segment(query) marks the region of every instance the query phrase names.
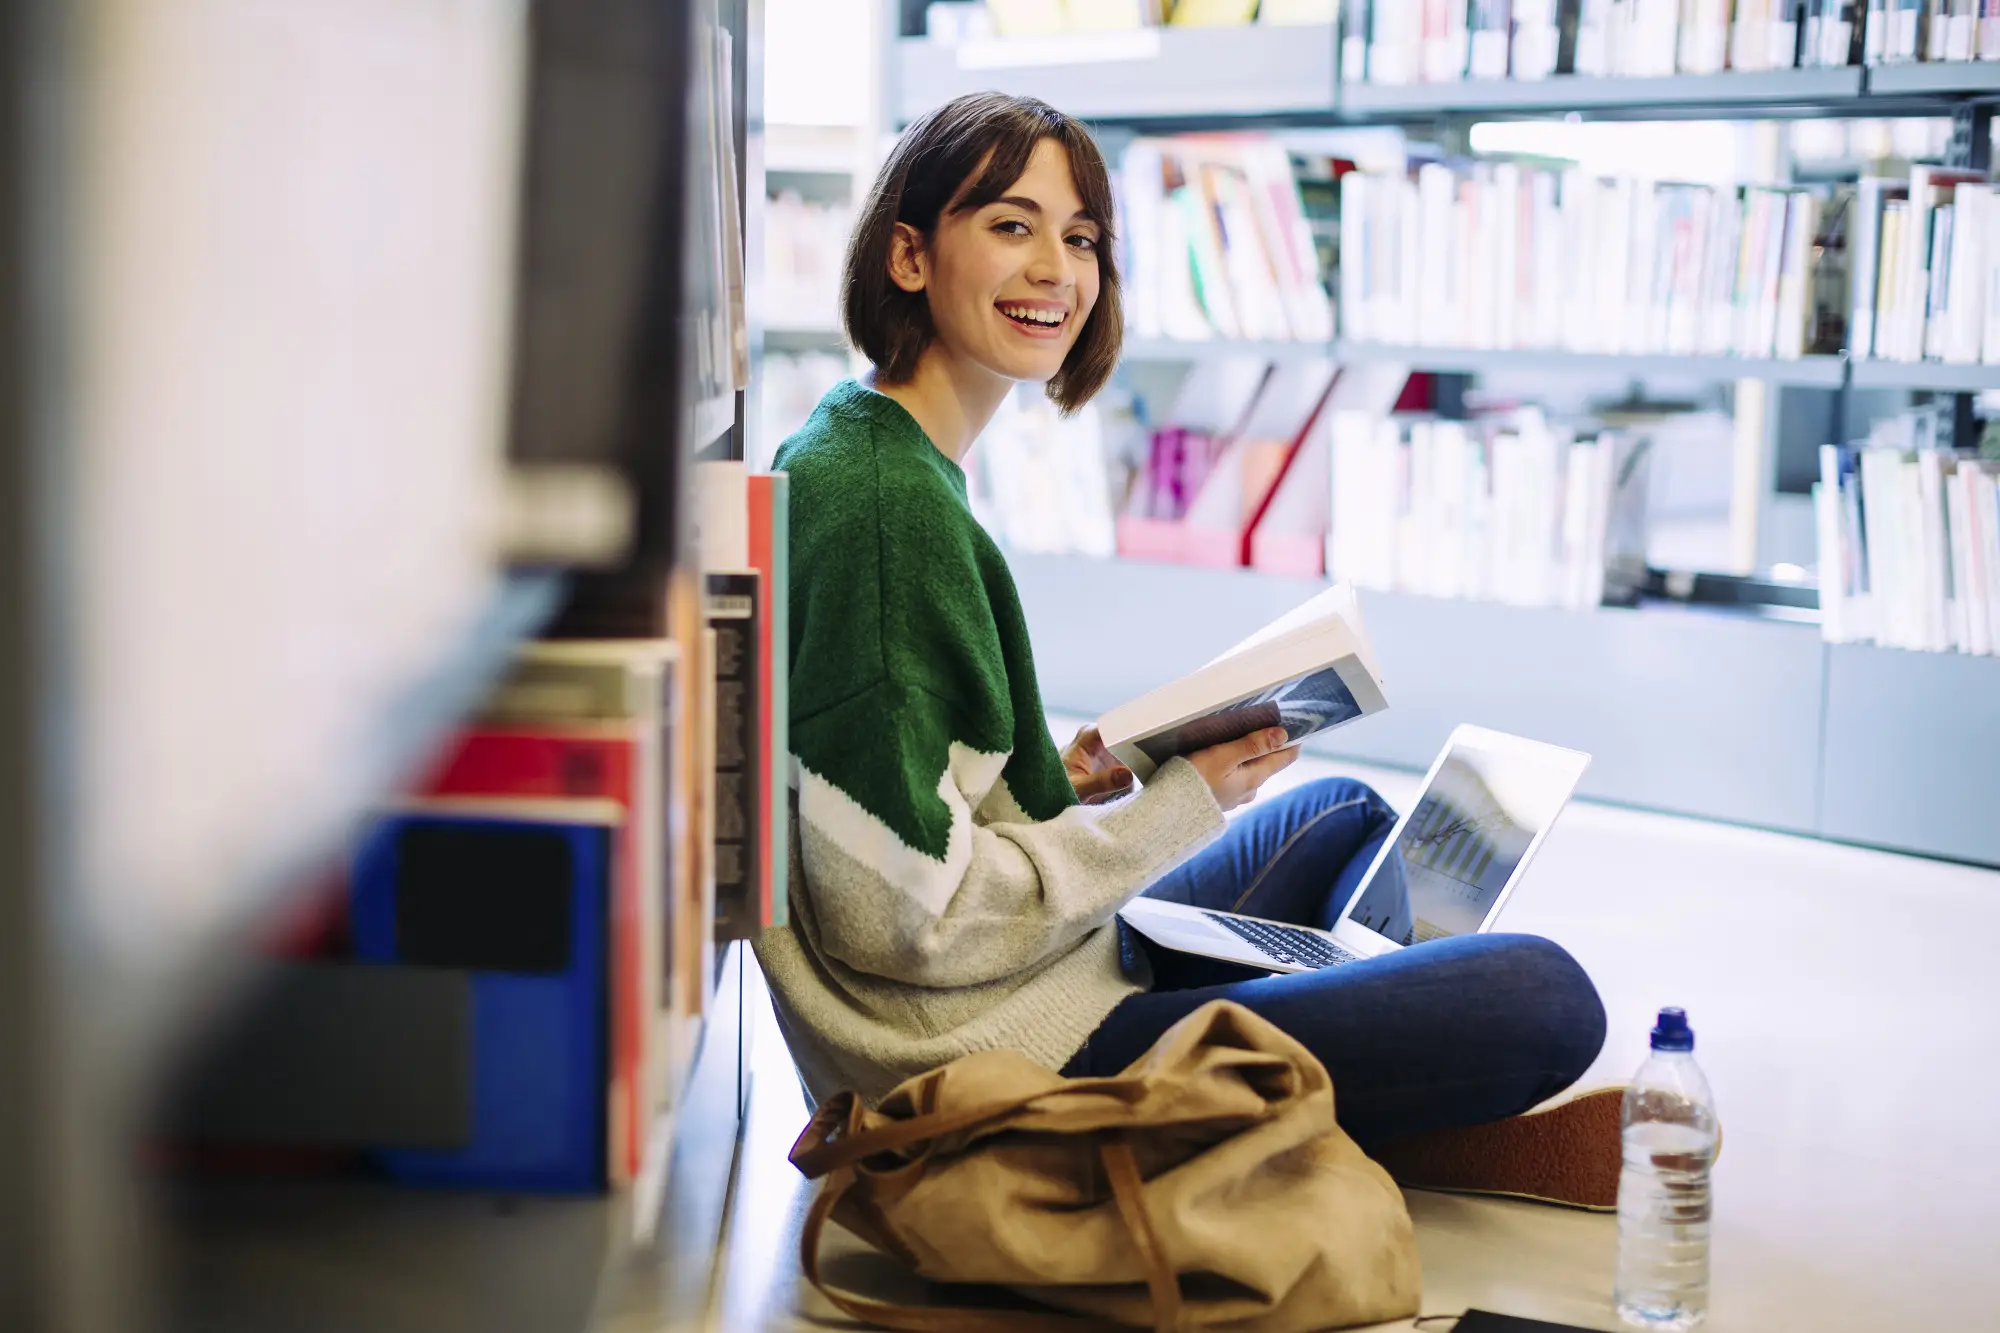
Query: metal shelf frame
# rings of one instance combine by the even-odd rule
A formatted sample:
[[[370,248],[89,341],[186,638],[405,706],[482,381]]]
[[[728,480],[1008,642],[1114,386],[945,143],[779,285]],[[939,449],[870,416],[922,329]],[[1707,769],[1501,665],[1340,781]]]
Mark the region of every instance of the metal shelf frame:
[[[1576,377],[1683,377],[1718,381],[1752,379],[1785,386],[1834,390],[1845,388],[1900,389],[1950,393],[2000,392],[2000,365],[1959,365],[1936,362],[1894,362],[1812,354],[1795,360],[1656,354],[1581,353],[1559,350],[1445,348],[1334,341],[1226,340],[1201,341],[1142,338],[1127,340],[1122,354],[1125,362],[1187,362],[1223,356],[1253,356],[1276,362],[1328,357],[1338,362],[1404,363],[1414,370],[1452,374],[1519,372]]]
[[[1576,113],[1597,119],[1780,118],[1941,115],[1970,100],[2000,97],[2000,61],[1784,69],[1648,78],[1559,75],[1543,80],[1472,80],[1388,85],[1340,79],[1337,30],[1332,24],[1297,27],[1252,25],[1227,28],[1150,28],[1121,32],[947,44],[920,37],[897,37],[889,54],[891,120],[900,125],[961,93],[991,88],[1042,98],[1093,122],[1167,129],[1233,124],[1355,125],[1407,123],[1468,117],[1519,118]]]

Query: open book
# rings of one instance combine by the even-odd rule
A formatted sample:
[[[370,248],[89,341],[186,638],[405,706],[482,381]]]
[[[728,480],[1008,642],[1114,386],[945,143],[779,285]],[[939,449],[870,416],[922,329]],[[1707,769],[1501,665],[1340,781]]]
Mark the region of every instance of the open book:
[[[1198,670],[1104,714],[1097,724],[1104,744],[1143,781],[1168,759],[1234,740],[1269,726],[1282,725],[1292,742],[1387,708],[1379,665],[1368,641],[1352,586],[1342,582],[1302,604]]]

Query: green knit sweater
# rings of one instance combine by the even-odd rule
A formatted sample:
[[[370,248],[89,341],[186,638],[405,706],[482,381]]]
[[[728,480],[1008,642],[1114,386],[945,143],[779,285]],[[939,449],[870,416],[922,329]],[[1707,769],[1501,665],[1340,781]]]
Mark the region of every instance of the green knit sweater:
[[[776,457],[791,479],[791,743],[793,754],[792,924],[764,932],[756,944],[790,1048],[816,1097],[853,1086],[872,1102],[902,1080],[974,1050],[1008,1046],[1059,1068],[1115,1004],[1147,983],[1124,967],[1111,919],[1124,902],[1221,831],[1222,816],[1201,777],[1183,760],[1165,765],[1138,795],[1101,807],[1078,806],[1042,710],[1022,608],[1002,555],[967,507],[965,477],[896,402],[849,380],[832,390]]]

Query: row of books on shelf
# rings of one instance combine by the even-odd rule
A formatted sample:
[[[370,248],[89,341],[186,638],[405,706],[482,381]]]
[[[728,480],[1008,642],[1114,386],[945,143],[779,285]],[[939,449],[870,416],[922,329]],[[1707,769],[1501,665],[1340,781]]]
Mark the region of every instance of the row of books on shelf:
[[[1478,423],[1336,414],[1327,427],[1332,461],[1332,512],[1328,548],[1328,573],[1361,587],[1442,597],[1581,609],[1634,600],[1645,578],[1650,438],[1641,430],[1577,430],[1548,423],[1539,411],[1529,408]]]
[[[1192,340],[1219,338],[1329,340],[1334,332],[1334,313],[1322,273],[1331,249],[1331,218],[1309,218],[1293,159],[1268,135],[1216,135],[1135,138],[1122,153],[1116,184],[1127,291],[1127,325],[1132,336]]]
[[[1624,429],[1554,425],[1530,407],[1464,423],[1396,409],[1421,403],[1421,384],[1402,367],[1224,357],[1195,366],[1161,425],[1149,431],[1084,412],[1068,420],[1026,408],[998,419],[975,450],[982,519],[1014,550],[1124,557],[1308,577],[1330,574],[1361,587],[1547,606],[1591,606],[1634,593],[1644,573],[1650,441],[1643,423]]]
[[[1334,24],[1339,19],[1340,0],[940,0],[925,7],[925,36],[938,43],[955,44],[992,38],[1042,38],[1069,33],[1092,33],[1156,27],[1231,27],[1257,23],[1277,26]]]
[[[1928,360],[1954,364],[2000,364],[2000,231],[2000,198],[1983,173],[1917,166],[1910,170],[1907,180],[1869,176],[1858,182],[1852,229],[1852,355],[1907,363]]]
[[[1359,341],[1407,345],[1796,359],[1810,352],[1838,352],[1842,345],[1846,283],[1839,235],[1853,191],[1673,184],[1509,161],[1425,162],[1409,173],[1345,172],[1340,178],[1339,294],[1343,337]]]
[[[1342,40],[1342,76],[1349,81],[1392,85],[1477,79],[1539,80],[1558,75],[1646,77],[1911,62],[2000,59],[2000,20],[1976,0],[1570,0],[1350,0]]]
[[[1778,69],[2000,59],[2000,17],[1985,0],[1347,0],[1171,0],[941,0],[926,7],[926,36],[943,43],[1174,26],[1339,24],[1342,79],[1388,85],[1480,79],[1540,80],[1559,75],[1648,77]]]
[[[727,27],[706,22],[696,36],[694,110],[697,130],[690,148],[697,166],[691,173],[689,261],[694,327],[689,343],[693,393],[698,401],[715,399],[746,388],[751,380],[746,311],[747,282],[743,218],[739,189],[742,173],[734,143],[734,39]]]
[[[1921,651],[2000,655],[2000,462],[1933,446],[1927,416],[1903,415],[1876,423],[1867,442],[1859,447],[1823,445],[1820,480],[1813,488],[1823,635],[1830,642],[1858,642]]]
[[[787,920],[788,805],[785,798],[787,478],[750,474],[739,464],[703,464],[703,563],[671,574],[659,638],[550,639],[522,644],[499,680],[400,793],[368,820],[312,913],[282,926],[265,944],[287,967],[391,980],[414,969],[463,977],[470,1009],[428,1062],[465,1071],[448,1093],[467,1102],[446,1131],[394,1128],[373,1106],[342,1116],[319,1106],[215,1124],[187,1118],[179,1142],[196,1166],[232,1156],[263,1165],[276,1144],[311,1171],[362,1172],[412,1184],[530,1192],[634,1192],[633,1227],[643,1234],[658,1213],[677,1109],[713,998],[716,944]],[[364,1061],[361,1095],[409,1104],[399,1085],[439,1076],[426,1068],[386,1072]],[[336,1042],[322,1055],[338,1084],[351,1056]],[[307,1030],[344,1032],[345,1014],[322,1014]]]

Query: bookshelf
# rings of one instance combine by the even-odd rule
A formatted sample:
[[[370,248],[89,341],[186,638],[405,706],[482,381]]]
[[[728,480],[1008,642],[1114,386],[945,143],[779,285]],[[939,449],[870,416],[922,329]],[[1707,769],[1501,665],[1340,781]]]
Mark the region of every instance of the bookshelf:
[[[1913,94],[1930,95],[1989,95],[2000,93],[2000,61],[1953,61],[1879,65],[1867,71],[1868,90],[1871,95],[1885,97]]]
[[[1401,122],[1472,115],[1499,117],[1576,114],[1594,118],[1766,118],[1937,115],[1970,100],[2000,93],[2000,62],[1978,61],[1783,69],[1650,78],[1559,75],[1540,80],[1464,80],[1388,85],[1340,79],[1332,27],[1269,27],[1253,24],[1235,28],[1158,29],[1026,39],[992,39],[953,46],[912,35],[893,39],[889,104],[899,125],[961,93],[996,87],[1049,101],[1091,121],[1162,128],[1211,121],[1333,125]]]
[[[1837,389],[1844,383],[1846,363],[1844,357],[1811,355],[1792,360],[1701,356],[1601,354],[1542,350],[1442,348],[1342,342],[1333,343],[1333,354],[1337,360],[1405,363],[1417,369],[1448,373],[1476,374],[1506,372],[1627,377],[1670,376],[1715,379],[1756,379],[1783,385]]]
[[[2000,866],[2000,829],[1991,818],[1992,757],[2000,748],[2000,659],[1824,644],[1810,620],[1667,606],[1578,612],[1364,591],[1362,608],[1381,659],[1392,706],[1387,714],[1307,743],[1330,756],[1418,771],[1426,767],[1453,726],[1466,721],[1536,736],[1591,752],[1595,760],[1579,792],[1593,800]],[[1046,697],[1053,709],[1090,716],[1206,662],[1217,652],[1316,592],[1322,583],[1253,572],[1079,557],[1011,555]],[[1144,642],[1145,654],[1105,654],[1103,643]]]
[[[1931,361],[1905,362],[1870,359],[1861,359],[1850,362],[1850,383],[1857,388],[1905,389],[1952,393],[1975,393],[2000,389],[2000,365],[1958,365]]]

